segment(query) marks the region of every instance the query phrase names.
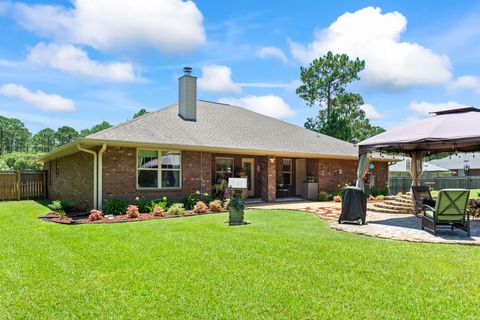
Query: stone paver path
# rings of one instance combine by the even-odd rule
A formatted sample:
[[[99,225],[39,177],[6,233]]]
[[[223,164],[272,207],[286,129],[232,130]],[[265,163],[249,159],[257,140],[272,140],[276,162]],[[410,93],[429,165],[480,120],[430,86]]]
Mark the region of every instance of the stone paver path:
[[[411,214],[389,214],[374,212],[369,212],[367,216],[367,224],[363,226],[351,224],[338,224],[336,221],[331,223],[331,227],[337,230],[388,239],[416,242],[437,243],[474,245],[480,245],[480,221],[471,221],[471,235],[469,238],[464,230],[456,229],[452,231],[449,229],[438,229],[437,236],[421,229],[421,219]]]
[[[255,209],[278,209],[307,211],[315,214],[322,219],[330,221],[330,227],[336,230],[380,238],[416,242],[453,244],[480,245],[480,220],[471,221],[471,235],[469,238],[463,230],[456,229],[452,231],[448,229],[439,229],[436,237],[430,233],[421,229],[421,219],[411,214],[392,214],[367,211],[367,225],[345,224],[338,224],[337,220],[340,213],[341,203],[329,202],[318,202],[301,201],[297,202],[277,203],[266,203],[253,205],[249,205],[248,208]],[[367,208],[371,208],[373,204],[369,203]]]

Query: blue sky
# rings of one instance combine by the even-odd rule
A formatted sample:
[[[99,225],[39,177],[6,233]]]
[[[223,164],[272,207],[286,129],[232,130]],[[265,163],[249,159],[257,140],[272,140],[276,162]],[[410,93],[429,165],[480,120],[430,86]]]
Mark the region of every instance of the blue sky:
[[[177,77],[181,75],[183,66],[191,66],[199,80],[198,98],[235,104],[300,125],[304,123],[306,117],[315,115],[318,109],[308,107],[295,94],[301,66],[330,50],[366,60],[366,68],[361,75],[361,81],[351,86],[349,90],[362,94],[366,103],[364,107],[373,123],[389,128],[403,122],[426,116],[427,112],[465,104],[479,107],[480,85],[479,53],[480,45],[480,1],[284,1],[206,1],[185,2],[177,0],[123,0],[71,1],[50,1],[0,2],[0,115],[19,118],[34,132],[46,127],[56,128],[64,124],[82,129],[106,120],[113,124],[125,121],[141,108],[154,110],[175,102],[177,98]]]

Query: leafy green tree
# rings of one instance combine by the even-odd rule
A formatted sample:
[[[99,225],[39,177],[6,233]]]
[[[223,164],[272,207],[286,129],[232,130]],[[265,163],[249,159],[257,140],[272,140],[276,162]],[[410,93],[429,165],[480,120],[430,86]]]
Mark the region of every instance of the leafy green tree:
[[[106,121],[103,121],[103,122],[94,126],[90,129],[85,129],[80,132],[80,136],[84,137],[101,131],[109,128],[113,126],[112,125]]]
[[[145,109],[144,108],[140,109],[136,114],[135,113],[133,117],[134,119],[149,113],[150,112]]]
[[[68,126],[64,126],[59,128],[58,127],[57,133],[56,131],[55,135],[57,146],[61,146],[74,141],[75,140],[79,137],[79,133],[73,128]]]
[[[320,133],[335,137],[339,139],[353,143],[356,143],[384,131],[384,129],[380,127],[372,125],[361,108],[364,103],[363,99],[359,94],[349,93],[344,93],[336,97],[333,101],[330,116],[328,116],[326,109],[321,109],[317,118],[308,118],[305,124],[306,128]]]
[[[7,118],[0,115],[0,155],[3,154],[16,151],[28,151],[29,145],[29,141],[31,137],[31,133],[24,125],[24,123],[17,119],[13,118]]]
[[[50,128],[46,128],[41,130],[32,137],[31,142],[32,147],[34,151],[39,152],[49,152],[53,150],[56,146],[56,134],[54,130]]]
[[[301,67],[300,72],[300,78],[303,84],[297,88],[296,93],[310,106],[317,105],[321,107],[326,107],[327,111],[327,118],[328,120],[332,107],[333,101],[337,95],[345,93],[346,86],[353,81],[360,79],[358,73],[365,68],[365,61],[359,59],[351,60],[347,54],[334,54],[330,51],[322,57],[313,60],[307,68]]]
[[[22,171],[31,170],[41,170],[41,165],[37,161],[41,154],[37,153],[32,153],[15,152],[9,153],[4,155],[0,157],[0,168],[2,165],[2,163],[6,164],[8,170]]]
[[[323,56],[315,60],[306,68],[301,67],[300,77],[303,84],[296,89],[297,94],[310,106],[318,105],[320,109],[317,117],[313,118],[307,118],[304,126],[308,129],[354,143],[384,131],[381,127],[371,125],[365,114],[361,107],[364,103],[361,95],[347,92],[346,89],[347,85],[356,80],[360,79],[358,75],[365,67],[365,62],[358,58],[352,60],[345,54],[335,54],[329,52]]]

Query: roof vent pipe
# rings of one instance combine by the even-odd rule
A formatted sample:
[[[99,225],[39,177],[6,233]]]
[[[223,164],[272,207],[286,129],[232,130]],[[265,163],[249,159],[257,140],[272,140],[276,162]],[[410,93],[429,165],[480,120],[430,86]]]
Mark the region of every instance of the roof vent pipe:
[[[192,67],[184,67],[184,73],[179,79],[179,90],[178,113],[182,119],[190,121],[197,121],[197,78],[194,76],[192,76]]]

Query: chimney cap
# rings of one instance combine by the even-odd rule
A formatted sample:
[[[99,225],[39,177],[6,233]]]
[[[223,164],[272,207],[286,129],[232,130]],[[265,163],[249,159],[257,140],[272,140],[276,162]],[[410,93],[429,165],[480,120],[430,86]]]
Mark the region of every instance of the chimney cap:
[[[192,73],[192,68],[190,67],[185,67],[183,68],[184,74],[185,75],[190,76]]]

